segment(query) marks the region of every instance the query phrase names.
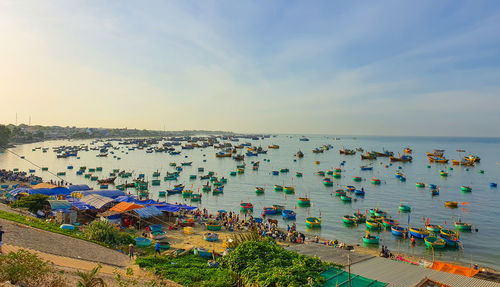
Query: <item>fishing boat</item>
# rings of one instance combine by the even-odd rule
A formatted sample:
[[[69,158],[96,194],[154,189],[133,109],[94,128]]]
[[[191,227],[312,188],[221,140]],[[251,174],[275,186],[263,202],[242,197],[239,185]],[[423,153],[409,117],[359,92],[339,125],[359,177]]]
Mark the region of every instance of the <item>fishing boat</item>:
[[[464,156],[464,160],[472,163],[480,162],[480,157],[478,156],[470,155],[465,157]]]
[[[364,222],[366,223],[366,228],[369,229],[380,229],[382,225],[380,222],[372,219],[368,219]]]
[[[441,249],[445,247],[446,243],[444,240],[438,237],[433,236],[429,236],[425,238],[424,239],[426,247],[427,248]]]
[[[471,192],[472,190],[473,189],[469,186],[461,186],[461,191],[466,192]]]
[[[212,231],[216,231],[221,230],[222,225],[217,221],[207,221],[205,224],[206,229]]]
[[[151,181],[152,186],[159,186],[161,183],[161,181],[156,179]]]
[[[316,217],[309,217],[305,219],[306,223],[306,226],[309,228],[316,228],[321,227],[321,219]]]
[[[304,175],[300,172],[296,172],[296,177],[301,177]]]
[[[345,149],[339,150],[340,155],[341,154],[348,155],[353,155],[357,152],[355,150],[347,149],[343,148]]]
[[[301,158],[305,155],[299,150],[296,154],[296,156],[299,158]]]
[[[323,182],[324,186],[328,187],[333,186],[333,182],[332,181],[330,178],[323,178]]]
[[[404,213],[411,212],[411,207],[408,205],[401,204],[399,207],[399,210],[402,212],[406,212]]]
[[[456,236],[451,236],[443,234],[442,235],[441,233],[437,236],[446,242],[446,246],[452,247],[456,247],[458,246],[460,242]]]
[[[253,204],[249,203],[241,203],[240,206],[240,210],[243,212],[252,212],[253,210]]]
[[[205,240],[210,242],[214,242],[218,240],[218,234],[214,233],[213,233],[207,232],[209,233],[204,233],[203,238]]]
[[[273,204],[272,208],[274,208],[276,212],[276,214],[281,214],[283,210],[285,210],[286,207],[282,205]]]
[[[391,227],[391,233],[396,236],[402,236],[407,237],[408,234],[408,230],[405,228],[400,226],[394,225],[392,226]]]
[[[211,191],[211,186],[207,181],[207,184],[202,186],[202,191],[208,192],[206,191]]]
[[[166,191],[159,191],[158,193],[158,197],[165,197],[167,193]]]
[[[354,176],[353,179],[354,182],[358,182],[362,181],[362,178],[357,176]]]
[[[404,153],[411,154],[412,153],[412,149],[409,147],[407,147],[404,149]]]
[[[295,188],[292,186],[285,186],[284,188],[283,186],[283,191],[287,194],[291,194],[295,192]]]
[[[419,182],[417,182],[416,185],[417,188],[424,188],[425,187],[425,183]]]
[[[262,216],[264,217],[266,215],[272,215],[276,214],[276,210],[272,207],[264,207],[263,209]]]
[[[365,195],[365,191],[363,190],[356,190],[358,189],[354,190],[354,194],[357,196],[363,196]]]
[[[346,202],[351,202],[352,200],[353,199],[349,196],[345,195],[341,195],[340,197],[341,201]]]
[[[458,238],[459,237],[459,233],[457,231],[449,229],[441,229],[440,232],[441,235],[444,235],[448,237],[454,237]]]
[[[355,213],[352,215],[356,218],[356,222],[359,223],[364,223],[366,220],[366,215],[359,213]]]
[[[298,200],[298,206],[303,206],[301,207],[310,206],[311,202],[310,198],[306,197],[299,197]]]
[[[150,238],[154,240],[158,240],[165,239],[166,237],[166,233],[165,231],[157,230],[155,231],[151,231],[150,236]]]
[[[368,234],[367,235],[362,237],[363,243],[366,244],[379,244],[379,240],[380,240],[378,236],[375,236]]]
[[[181,166],[191,166],[192,164],[192,162],[183,162],[182,161]]]
[[[182,192],[182,196],[185,197],[191,197],[193,193],[193,191],[191,190],[183,190]]]
[[[390,157],[394,155],[394,153],[389,151],[384,150],[383,152],[375,152],[375,154],[379,157]]]
[[[335,193],[336,196],[344,196],[346,195],[346,191],[342,189],[338,189],[340,190],[336,190]]]
[[[353,216],[349,215],[344,215],[343,218],[343,223],[347,224],[348,225],[352,225],[356,223],[357,223],[357,218]]]
[[[296,213],[294,211],[290,210],[284,210],[283,209],[282,214],[283,219],[288,220],[295,220],[296,218]]]
[[[440,171],[440,176],[445,177],[449,176],[448,175],[448,173],[443,170]]]
[[[271,149],[279,149],[279,145],[269,145],[268,148]]]
[[[460,231],[471,231],[472,229],[472,224],[468,223],[460,222],[455,222],[454,224],[456,229],[458,229]]]
[[[431,232],[435,233],[439,233],[442,228],[443,227],[439,225],[435,225],[429,224],[425,226],[428,231]]]
[[[390,228],[390,227],[399,225],[399,222],[396,220],[395,220],[388,218],[384,218],[382,221],[383,226],[386,228]]]
[[[325,172],[323,171],[318,171],[315,173],[319,176],[325,177],[323,176],[325,176]],[[334,172],[330,173],[333,174],[333,173]]]
[[[361,160],[376,160],[377,158],[377,154],[373,152],[372,153],[368,153],[368,151],[365,155],[361,154]]]
[[[430,163],[448,163],[449,160],[443,157],[432,156],[428,156],[428,159]]]
[[[379,185],[381,182],[381,180],[376,178],[372,178],[371,181],[372,184]]]
[[[404,156],[397,157],[391,156],[389,157],[391,162],[411,162],[413,158],[411,156],[407,155],[402,155]]]
[[[373,167],[363,166],[362,166],[359,168],[363,171],[373,170]]]
[[[368,210],[369,214],[372,215],[376,215],[378,214],[383,215],[384,213],[384,211],[378,208],[372,208]]]
[[[231,157],[232,155],[232,153],[230,152],[224,152],[222,151],[217,153],[214,155],[218,158]]]
[[[255,193],[258,194],[263,194],[264,192],[264,188],[262,187],[256,187],[255,189]]]
[[[202,195],[200,194],[192,194],[191,199],[191,201],[196,202],[202,201],[201,200]]]
[[[411,235],[416,238],[424,239],[425,237],[429,236],[429,231],[426,231],[428,230],[422,228],[410,227],[409,230],[410,235]]]
[[[439,189],[431,189],[430,191],[432,196],[436,196],[439,195]]]
[[[452,201],[445,201],[445,207],[452,208],[457,208],[458,204],[458,202]]]
[[[283,191],[283,186],[279,185],[274,185],[274,191]]]
[[[245,155],[239,154],[232,157],[232,158],[237,161],[240,161],[244,160]]]
[[[341,177],[341,173],[337,172],[333,173],[332,177],[333,175],[333,178],[340,178]]]
[[[444,153],[444,150],[435,149],[432,153],[428,152],[427,151],[427,156],[438,157],[443,157]]]
[[[350,192],[354,192],[356,188],[353,186],[349,186],[351,185],[347,186],[346,185],[346,190]]]

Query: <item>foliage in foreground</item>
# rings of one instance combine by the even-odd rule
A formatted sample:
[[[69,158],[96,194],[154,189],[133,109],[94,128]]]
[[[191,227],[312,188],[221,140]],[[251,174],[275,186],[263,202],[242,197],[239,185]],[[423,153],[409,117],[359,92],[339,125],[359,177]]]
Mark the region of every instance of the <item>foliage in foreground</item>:
[[[42,210],[47,203],[49,196],[41,194],[31,194],[33,195],[24,196],[10,204],[12,206],[10,207],[19,208],[27,208],[30,212],[35,213],[40,210]]]
[[[212,286],[217,287],[236,286],[236,279],[234,274],[227,269],[209,267],[206,259],[191,254],[180,257],[156,257],[151,256],[147,257],[140,257],[136,259],[136,263],[142,268],[146,268],[155,272],[155,274],[167,279],[174,281],[185,286]]]
[[[78,271],[77,274],[80,278],[77,284],[78,287],[106,287],[107,285],[102,278],[97,277],[99,270],[103,267],[100,265],[98,265],[91,270],[87,272],[82,271]]]
[[[21,249],[16,252],[11,252],[7,255],[0,255],[0,282],[9,281],[13,284],[30,287],[37,287],[46,286],[50,287],[65,286],[66,284],[61,276],[57,274],[49,264],[38,257],[37,255]]]
[[[114,246],[129,244],[134,242],[134,240],[129,234],[121,232],[113,225],[107,221],[95,220],[88,226],[84,228],[83,234],[86,238],[92,241],[102,242],[107,245]]]
[[[324,278],[319,274],[334,265],[323,262],[318,258],[314,258],[301,255],[295,252],[286,250],[280,246],[270,237],[261,241],[248,241],[241,244],[232,252],[226,256],[220,259],[221,267],[235,272],[240,278],[244,286],[309,286],[315,283],[320,285],[324,282]]]
[[[79,234],[74,231],[61,229],[58,224],[48,222],[31,216],[27,216],[3,211],[0,210],[0,218],[12,221],[36,228],[52,232],[83,239]]]

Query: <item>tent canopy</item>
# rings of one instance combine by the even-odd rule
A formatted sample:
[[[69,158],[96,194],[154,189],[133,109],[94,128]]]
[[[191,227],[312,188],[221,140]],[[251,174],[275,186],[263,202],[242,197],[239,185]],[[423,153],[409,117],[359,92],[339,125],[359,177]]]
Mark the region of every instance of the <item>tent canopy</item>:
[[[134,209],[133,211],[137,213],[141,218],[150,218],[150,217],[162,215],[162,211],[161,211],[157,208],[154,206],[147,206],[143,208]]]
[[[140,208],[143,208],[144,206],[132,203],[122,202],[120,203],[119,203],[110,209],[108,210],[111,211],[120,212],[124,212]]]
[[[49,188],[54,188],[58,186],[56,185],[55,185],[48,183],[42,183],[44,182],[37,184],[31,187],[34,189]]]
[[[70,209],[72,205],[71,204],[69,201],[65,200],[48,200],[49,203],[52,209],[52,210],[63,209],[63,210]]]
[[[125,192],[118,190],[91,190],[87,191],[81,191],[80,193],[84,196],[90,195],[91,194],[95,194],[107,197],[114,198],[125,195]]]
[[[70,190],[64,187],[57,187],[53,188],[40,188],[36,189],[24,188],[18,188],[13,190],[9,192],[12,196],[16,196],[20,193],[24,192],[30,195],[33,194],[42,194],[51,196],[60,195],[68,195],[72,192]]]
[[[85,204],[89,205],[98,209],[102,208],[105,205],[109,203],[114,201],[112,198],[103,196],[98,194],[90,194],[86,196],[85,196],[79,200],[81,202]]]
[[[73,192],[74,191],[86,191],[90,190],[90,187],[87,185],[84,184],[80,185],[70,185],[68,188],[69,190]]]

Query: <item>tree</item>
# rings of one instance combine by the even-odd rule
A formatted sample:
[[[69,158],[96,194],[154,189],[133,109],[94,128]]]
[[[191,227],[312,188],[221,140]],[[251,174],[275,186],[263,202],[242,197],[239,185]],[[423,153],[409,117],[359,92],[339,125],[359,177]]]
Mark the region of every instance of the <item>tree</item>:
[[[49,196],[41,194],[34,194],[23,197],[12,203],[11,206],[17,208],[27,208],[30,212],[35,213],[39,210],[42,210],[45,205],[47,200],[48,200]]]
[[[11,132],[9,128],[8,127],[4,125],[0,125],[0,150],[2,146],[5,147],[6,147],[9,141],[10,135],[11,137]]]

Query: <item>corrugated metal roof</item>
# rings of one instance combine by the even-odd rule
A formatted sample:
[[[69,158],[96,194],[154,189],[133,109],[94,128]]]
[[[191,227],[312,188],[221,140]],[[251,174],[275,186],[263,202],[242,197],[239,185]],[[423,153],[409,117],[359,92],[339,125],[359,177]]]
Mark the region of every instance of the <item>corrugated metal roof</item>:
[[[111,198],[96,194],[89,194],[91,195],[87,195],[80,199],[80,202],[94,207],[98,209],[102,208],[105,205],[109,203],[115,201]]]
[[[462,287],[474,287],[478,286],[483,287],[500,287],[499,283],[443,272],[430,269],[419,266],[409,264],[387,259],[376,257],[351,265],[351,272],[369,278],[388,283],[388,286],[414,286],[426,277],[439,282],[453,286]]]

